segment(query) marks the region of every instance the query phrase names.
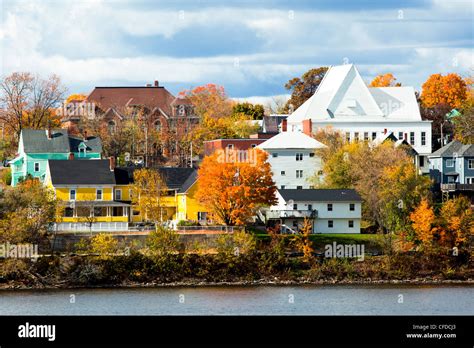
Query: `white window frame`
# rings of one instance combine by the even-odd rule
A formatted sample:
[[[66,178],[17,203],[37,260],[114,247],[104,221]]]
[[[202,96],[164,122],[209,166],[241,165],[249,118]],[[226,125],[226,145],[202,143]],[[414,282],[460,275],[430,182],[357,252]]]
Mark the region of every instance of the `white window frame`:
[[[103,193],[104,195],[103,189],[96,189],[96,200],[103,200]],[[98,198],[99,190],[100,192],[100,198]]]
[[[348,228],[354,228],[354,220],[348,220]],[[351,225],[352,223],[352,227]]]
[[[468,169],[473,170],[474,168],[474,159],[468,159]]]
[[[115,189],[115,199],[118,200],[122,200],[122,189]],[[116,197],[118,196],[117,193],[117,192],[120,192],[120,198]]]
[[[296,170],[296,178],[303,178],[303,170]]]
[[[449,168],[453,168],[455,165],[455,160],[453,159],[447,159],[446,162],[446,167]],[[448,163],[451,163],[451,165],[448,165]]]
[[[421,144],[422,146],[426,146],[426,132],[421,132]]]
[[[332,220],[328,220],[328,228],[334,228],[334,221]]]
[[[332,203],[328,203],[327,206],[327,211],[333,211],[333,204]]]
[[[466,177],[465,179],[465,183],[468,184],[474,184],[474,177]]]
[[[286,171],[281,171],[280,174],[282,176],[286,176]]]
[[[404,139],[404,135],[403,132],[398,132],[398,140],[403,140]]]
[[[303,153],[296,153],[296,161],[302,161],[303,159]]]
[[[234,144],[228,144],[227,147],[227,149],[232,150],[234,149]]]
[[[415,145],[415,132],[410,132],[410,137],[409,141],[410,145]]]
[[[70,189],[69,192],[69,200],[74,201],[76,200],[77,194],[77,190],[75,189]],[[74,198],[72,198],[73,194],[72,196],[72,192],[74,192]]]
[[[355,203],[350,203],[349,206],[349,211],[355,211]],[[351,209],[352,208],[354,209]]]

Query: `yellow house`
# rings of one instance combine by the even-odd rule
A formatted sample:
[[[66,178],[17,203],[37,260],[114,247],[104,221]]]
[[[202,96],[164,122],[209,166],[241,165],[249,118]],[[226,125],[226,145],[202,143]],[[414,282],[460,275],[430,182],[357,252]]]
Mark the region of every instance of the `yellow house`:
[[[110,166],[109,160],[48,160],[44,184],[53,190],[58,200],[62,202],[63,208],[63,213],[56,225],[58,230],[77,231],[127,231],[131,208],[130,204],[117,199],[114,195],[115,181],[114,168]]]
[[[196,194],[198,185],[197,176],[195,176],[193,182],[188,182],[177,195],[178,206],[177,209],[177,221],[186,220],[195,221],[201,223],[207,223],[207,213],[206,209],[200,204],[196,198]]]
[[[113,163],[108,160],[48,160],[44,184],[53,190],[58,200],[62,202],[63,208],[62,215],[56,225],[57,230],[66,231],[127,231],[131,224],[143,222],[143,218],[137,210],[133,208],[133,175],[134,167],[113,167]],[[197,201],[195,195],[197,188],[197,171],[192,168],[180,168],[162,167],[157,169],[166,182],[167,190],[162,197],[163,207],[163,221],[177,222],[181,220],[190,220],[204,222],[207,214]]]
[[[163,220],[176,222],[182,220],[204,221],[206,215],[203,209],[197,202],[194,196],[196,190],[197,174],[196,170],[192,168],[160,167],[156,169],[165,181],[167,188],[166,196],[162,197],[163,207]],[[132,202],[133,167],[117,167],[115,171],[116,186],[115,187],[115,199],[124,201],[128,203]],[[138,222],[142,221],[139,211],[132,208],[130,222]]]

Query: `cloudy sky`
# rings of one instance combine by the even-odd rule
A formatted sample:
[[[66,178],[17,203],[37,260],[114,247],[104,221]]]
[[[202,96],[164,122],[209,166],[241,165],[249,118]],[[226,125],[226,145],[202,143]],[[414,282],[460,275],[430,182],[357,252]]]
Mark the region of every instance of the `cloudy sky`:
[[[473,0],[389,1],[370,0],[352,1],[343,0],[311,1],[247,0],[222,1],[200,0],[191,1],[51,0],[0,0],[1,6],[0,32],[1,72],[3,77],[14,71],[30,71],[44,76],[54,73],[59,75],[71,93],[89,93],[94,86],[141,85],[157,80],[172,92],[211,82],[223,85],[230,96],[235,98],[266,97],[285,94],[284,84],[292,77],[299,76],[312,67],[354,63],[368,82],[378,73],[391,72],[405,85],[413,85],[417,90],[431,73],[457,72],[465,76],[473,66]]]

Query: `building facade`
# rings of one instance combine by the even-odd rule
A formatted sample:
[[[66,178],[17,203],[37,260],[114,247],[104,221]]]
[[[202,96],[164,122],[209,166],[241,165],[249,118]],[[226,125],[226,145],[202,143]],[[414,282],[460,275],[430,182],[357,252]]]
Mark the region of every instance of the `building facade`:
[[[265,151],[269,154],[268,161],[272,167],[273,179],[278,189],[306,189],[310,188],[314,185],[311,181],[316,176],[322,176],[322,165],[321,158],[317,155],[316,150],[326,146],[306,134],[299,132],[282,132],[257,146],[259,148]]]
[[[361,206],[362,200],[355,190],[325,189],[306,189],[302,190],[290,189],[278,189],[277,196],[278,203],[264,212],[268,224],[275,226],[278,225],[282,233],[294,233],[301,229],[304,219],[308,219],[312,221],[312,233],[360,233],[361,213]]]
[[[22,129],[20,136],[17,155],[14,159],[10,161],[12,176],[12,186],[16,186],[19,181],[29,176],[40,179],[42,182],[45,177],[48,160],[59,160],[78,159],[82,160],[91,159],[101,159],[102,147],[100,138],[96,137],[75,137],[67,135],[67,130],[63,129],[49,130],[44,130]]]

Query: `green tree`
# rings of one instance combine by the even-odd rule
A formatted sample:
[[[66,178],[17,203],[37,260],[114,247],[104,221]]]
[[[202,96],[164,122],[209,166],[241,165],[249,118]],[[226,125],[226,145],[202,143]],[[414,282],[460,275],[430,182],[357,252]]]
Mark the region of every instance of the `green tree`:
[[[291,79],[285,84],[285,88],[292,91],[290,99],[287,102],[285,106],[285,111],[287,112],[292,110],[296,110],[300,106],[315,93],[322,80],[328,69],[328,67],[318,67],[320,68],[311,69],[303,74],[301,78],[297,77]]]
[[[55,221],[58,208],[58,204],[53,192],[46,188],[36,179],[24,181],[14,188],[7,187],[0,191],[0,241],[14,243],[18,244],[23,243],[32,243],[39,244],[46,241],[49,230],[49,224]]]
[[[263,105],[259,104],[253,104],[248,102],[244,102],[242,103],[238,103],[233,106],[233,115],[245,115],[251,117],[251,119],[255,120],[259,120],[263,119],[264,113],[264,109]]]
[[[178,251],[180,243],[179,240],[179,236],[174,230],[161,226],[157,226],[156,230],[152,231],[147,237],[146,244],[153,255],[160,256],[164,256]]]

